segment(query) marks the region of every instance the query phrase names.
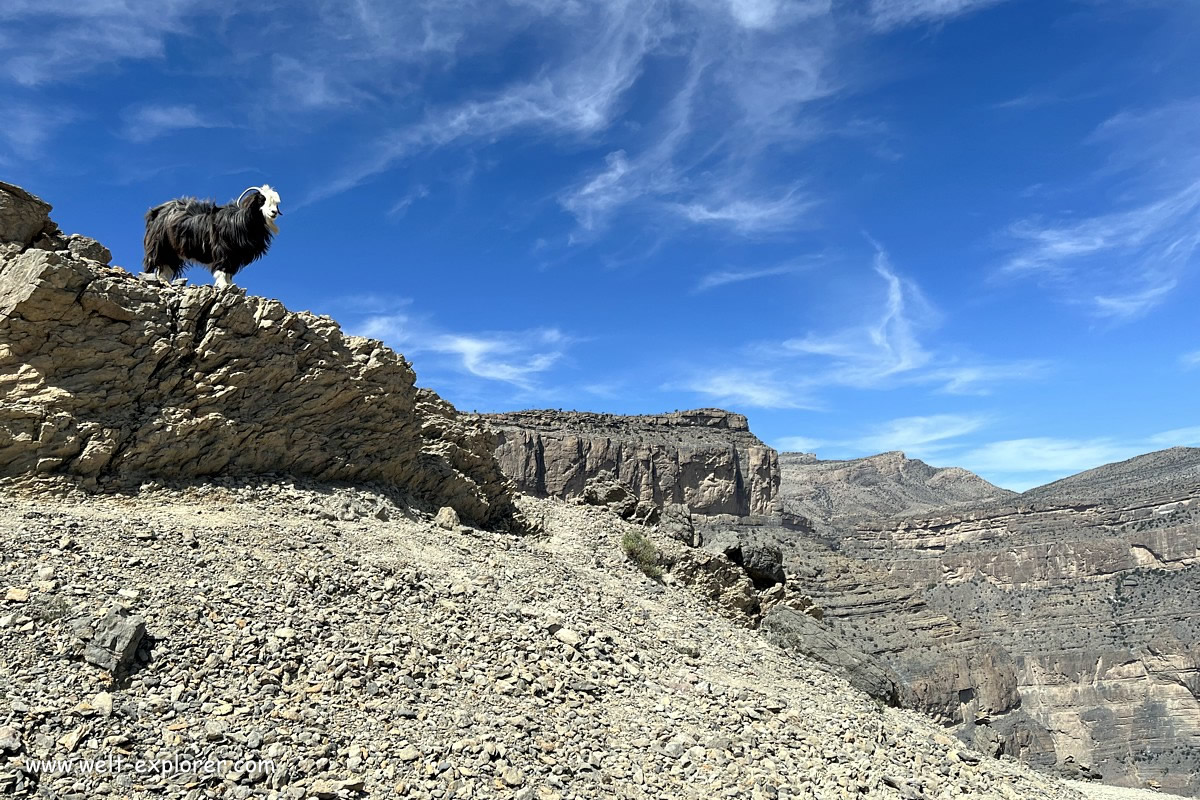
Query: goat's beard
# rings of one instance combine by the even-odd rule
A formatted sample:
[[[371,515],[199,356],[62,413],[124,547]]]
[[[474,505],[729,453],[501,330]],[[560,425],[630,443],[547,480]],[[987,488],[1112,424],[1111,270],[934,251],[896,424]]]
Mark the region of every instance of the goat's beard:
[[[275,235],[278,235],[280,232],[279,228],[273,219],[265,218],[266,225],[271,232]]]

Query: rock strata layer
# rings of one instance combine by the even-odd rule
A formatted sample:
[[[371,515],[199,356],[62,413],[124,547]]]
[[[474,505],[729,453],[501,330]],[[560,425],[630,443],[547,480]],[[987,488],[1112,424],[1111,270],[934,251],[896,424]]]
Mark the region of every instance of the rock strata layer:
[[[290,311],[279,301],[201,285],[172,290],[136,278],[123,269],[107,266],[109,252],[91,239],[63,236],[48,216],[50,206],[16,187],[0,186],[0,477],[23,480],[38,476],[66,476],[88,489],[121,489],[149,482],[184,482],[215,477],[288,475],[328,482],[374,482],[439,506],[453,506],[465,523],[500,527],[514,520],[510,488],[493,455],[495,437],[487,428],[465,418],[430,391],[416,389],[414,371],[403,357],[374,340],[345,335],[330,318]]]
[[[1152,786],[1187,795],[1200,793],[1200,594],[1200,449],[1176,448],[1090,471],[1004,500],[953,503],[938,511],[868,519],[850,491],[841,492],[821,538],[763,526],[755,534],[782,544],[789,581],[823,607],[825,624],[891,669],[902,679],[902,703],[935,716],[984,753],[1013,755],[1033,763],[1129,786]],[[784,498],[795,497],[784,454]]]
[[[751,433],[745,416],[717,409],[701,409],[656,415],[632,416],[541,410],[479,416],[500,433],[496,454],[503,470],[524,492],[542,497],[574,498],[583,496],[590,481],[612,479],[627,485],[639,500],[656,505],[682,503],[699,515],[770,515],[778,512],[779,467],[777,454]]]

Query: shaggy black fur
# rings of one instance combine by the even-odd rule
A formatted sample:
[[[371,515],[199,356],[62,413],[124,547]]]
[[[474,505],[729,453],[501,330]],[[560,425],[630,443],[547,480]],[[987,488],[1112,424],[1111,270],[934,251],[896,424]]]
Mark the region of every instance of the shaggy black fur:
[[[146,215],[145,252],[143,264],[144,272],[154,272],[161,267],[169,268],[177,274],[190,262],[206,265],[210,271],[225,271],[231,278],[240,270],[265,254],[273,238],[261,210],[265,200],[262,194],[254,191],[238,205],[231,203],[220,207],[211,201],[186,197],[172,200],[149,210]]]

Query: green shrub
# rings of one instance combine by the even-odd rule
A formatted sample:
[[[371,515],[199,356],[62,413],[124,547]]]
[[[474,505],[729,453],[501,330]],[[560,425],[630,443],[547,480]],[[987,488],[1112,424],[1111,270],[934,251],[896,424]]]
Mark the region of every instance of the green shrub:
[[[658,554],[657,550],[649,539],[639,531],[630,530],[623,535],[622,546],[628,558],[636,564],[643,573],[655,580],[660,580],[663,575],[663,569],[657,564]]]

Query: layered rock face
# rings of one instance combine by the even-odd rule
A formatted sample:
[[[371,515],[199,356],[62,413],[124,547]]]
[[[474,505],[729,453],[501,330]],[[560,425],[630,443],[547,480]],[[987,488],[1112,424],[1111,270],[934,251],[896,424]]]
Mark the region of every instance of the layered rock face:
[[[934,468],[920,460],[907,458],[902,452],[888,452],[869,457],[847,460],[820,460],[808,453],[782,453],[779,458],[782,473],[781,500],[783,511],[807,518],[819,527],[826,527],[835,520],[850,519],[866,516],[890,516],[902,513],[938,510],[950,505],[975,504],[1012,497],[1015,493],[992,485],[981,477],[961,468]]]
[[[954,506],[938,515],[912,514],[898,518],[835,522],[837,552],[790,532],[780,531],[791,579],[825,609],[824,622],[889,666],[904,680],[904,702],[955,726],[960,736],[986,752],[1014,754],[1032,762],[1074,770],[1087,764],[1112,784],[1153,785],[1182,794],[1200,793],[1200,473],[1200,450],[1178,448],[1094,470],[998,503]]]
[[[479,416],[498,431],[500,438],[496,454],[502,468],[524,492],[543,497],[575,498],[583,495],[590,481],[613,479],[628,486],[640,500],[657,505],[685,503],[694,514],[747,516],[777,514],[779,481],[778,455],[750,432],[746,417],[717,409],[702,409],[657,415],[635,416],[549,411],[529,411]]]
[[[62,236],[48,217],[50,206],[16,187],[0,183],[0,477],[27,481],[31,476],[62,476],[93,490],[134,487],[146,481],[175,482],[222,476],[291,475],[325,481],[376,482],[432,504],[452,506],[466,523],[498,527],[515,519],[510,488],[493,456],[494,434],[466,419],[434,394],[414,387],[415,374],[403,357],[373,340],[347,336],[328,318],[290,311],[277,301],[207,286],[169,289],[142,281],[122,269],[107,266],[109,251],[90,239]]]

